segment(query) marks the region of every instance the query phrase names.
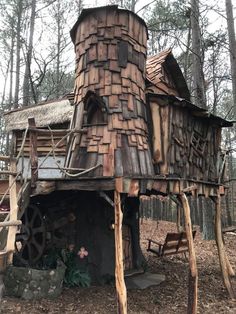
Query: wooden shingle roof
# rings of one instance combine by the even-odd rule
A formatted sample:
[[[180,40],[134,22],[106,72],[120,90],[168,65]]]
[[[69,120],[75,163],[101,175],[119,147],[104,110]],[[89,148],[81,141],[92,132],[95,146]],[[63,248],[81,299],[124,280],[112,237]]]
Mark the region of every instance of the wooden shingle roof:
[[[147,92],[153,92],[159,94],[173,95],[179,97],[183,98],[190,101],[190,94],[186,82],[184,78],[181,70],[177,62],[172,53],[172,49],[168,49],[163,51],[157,55],[148,58],[146,63],[147,77]]]

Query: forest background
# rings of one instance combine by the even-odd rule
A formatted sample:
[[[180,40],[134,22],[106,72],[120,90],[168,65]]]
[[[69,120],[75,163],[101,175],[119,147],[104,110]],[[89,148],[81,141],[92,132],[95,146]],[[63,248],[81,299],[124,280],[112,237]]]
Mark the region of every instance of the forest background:
[[[236,46],[235,29],[236,3],[229,0],[118,0],[98,0],[94,1],[80,0],[0,0],[0,130],[0,154],[8,154],[9,144],[9,136],[5,130],[3,113],[7,111],[54,99],[58,99],[73,91],[75,55],[69,32],[83,8],[112,4],[134,11],[144,19],[147,24],[149,32],[148,54],[153,55],[171,46],[174,55],[179,63],[192,95],[192,102],[228,120],[236,120]],[[228,157],[228,181],[231,185],[230,200],[232,207],[236,201],[235,195],[236,189],[236,127],[225,129],[223,135],[223,148]]]

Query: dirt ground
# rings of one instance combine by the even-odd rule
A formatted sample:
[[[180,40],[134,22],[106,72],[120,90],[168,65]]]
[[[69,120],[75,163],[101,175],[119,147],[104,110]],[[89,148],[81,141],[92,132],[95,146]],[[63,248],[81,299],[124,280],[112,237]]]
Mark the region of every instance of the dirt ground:
[[[144,254],[147,260],[149,271],[161,274],[165,274],[167,280],[160,285],[148,288],[144,290],[128,290],[128,313],[158,313],[162,314],[180,313],[178,314],[186,313],[187,303],[187,289],[188,263],[182,255],[167,257],[160,259],[151,254],[146,252],[147,243],[146,238],[151,238],[159,241],[164,239],[167,232],[175,231],[175,225],[171,223],[161,222],[158,224],[149,220],[144,220],[141,224],[141,242]],[[67,313],[84,313],[109,314],[116,313],[116,295],[115,288],[111,286],[101,286],[97,287],[68,289],[65,288],[61,296],[55,300],[45,300],[31,302],[13,298],[5,297],[2,302],[1,307],[1,313],[7,314],[12,313],[32,314],[45,313],[51,314],[58,313],[62,314]],[[225,313],[230,314],[236,313],[236,302],[229,299],[226,291],[223,285],[218,259],[216,245],[214,241],[203,241],[198,231],[195,242],[199,275],[199,286],[198,313],[210,314],[217,313]],[[236,271],[236,235],[228,233],[225,237],[226,246],[230,262]],[[233,278],[233,284],[236,291],[236,278]]]

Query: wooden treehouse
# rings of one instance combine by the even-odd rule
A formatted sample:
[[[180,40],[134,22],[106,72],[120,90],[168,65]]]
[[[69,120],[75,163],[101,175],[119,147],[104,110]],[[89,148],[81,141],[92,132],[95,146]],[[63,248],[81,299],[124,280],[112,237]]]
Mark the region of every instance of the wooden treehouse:
[[[233,292],[230,282],[231,268],[227,258],[222,240],[220,218],[220,195],[225,194],[222,180],[224,173],[224,160],[220,149],[222,128],[232,124],[190,103],[190,93],[178,64],[170,49],[147,59],[147,28],[145,22],[134,13],[114,6],[84,9],[71,31],[71,37],[74,44],[76,56],[75,85],[74,94],[63,99],[9,112],[5,116],[7,130],[11,133],[11,155],[0,159],[10,162],[10,169],[2,171],[1,192],[3,196],[1,204],[5,206],[5,220],[1,222],[1,249],[7,251],[8,263],[12,263],[12,252],[17,248],[15,259],[26,265],[34,265],[49,247],[63,247],[72,244],[79,249],[82,245],[89,251],[89,269],[94,280],[100,281],[103,276],[115,274],[120,313],[126,313],[126,291],[123,272],[141,268],[144,259],[139,244],[139,195],[157,194],[174,196],[184,206],[185,228],[188,243],[190,270],[189,311],[196,314],[197,294],[197,272],[187,194],[204,195],[216,201],[216,236],[224,282],[232,297]]]

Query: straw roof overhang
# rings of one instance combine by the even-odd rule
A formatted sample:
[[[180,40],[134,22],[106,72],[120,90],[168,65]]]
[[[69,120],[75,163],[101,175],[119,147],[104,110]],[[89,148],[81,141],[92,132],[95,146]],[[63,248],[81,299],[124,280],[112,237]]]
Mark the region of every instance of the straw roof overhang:
[[[233,126],[233,122],[222,118],[218,116],[214,115],[205,109],[199,107],[184,99],[171,95],[156,94],[152,93],[148,93],[147,96],[147,100],[150,101],[156,101],[161,105],[171,105],[180,107],[185,108],[190,111],[193,116],[206,120],[208,120],[210,124],[213,124],[222,127],[231,127]]]
[[[54,101],[41,104],[20,109],[7,112],[4,116],[5,120],[6,129],[7,131],[18,130],[22,130],[27,128],[28,124],[28,118],[35,117],[36,127],[45,127],[49,125],[61,124],[70,121],[72,116],[73,111],[73,107],[68,99],[61,99],[63,100]]]

